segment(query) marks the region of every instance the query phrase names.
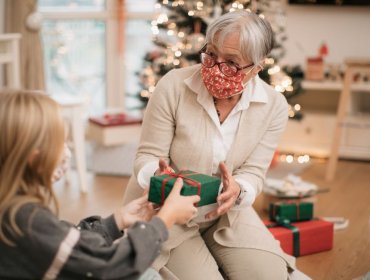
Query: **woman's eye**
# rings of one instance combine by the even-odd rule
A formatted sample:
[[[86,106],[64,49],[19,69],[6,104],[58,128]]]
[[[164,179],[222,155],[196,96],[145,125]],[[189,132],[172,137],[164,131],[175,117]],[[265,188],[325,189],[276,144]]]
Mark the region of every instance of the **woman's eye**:
[[[239,64],[231,60],[228,60],[227,63],[237,67],[239,67]]]
[[[213,57],[217,57],[217,55],[213,52],[208,52],[209,55]]]

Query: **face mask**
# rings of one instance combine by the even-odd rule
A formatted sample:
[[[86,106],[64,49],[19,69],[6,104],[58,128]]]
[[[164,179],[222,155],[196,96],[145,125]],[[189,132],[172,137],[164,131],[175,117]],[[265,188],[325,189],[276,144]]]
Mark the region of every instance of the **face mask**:
[[[218,65],[214,65],[212,68],[208,68],[202,65],[201,71],[201,75],[204,83],[209,93],[214,97],[220,99],[224,99],[230,97],[239,93],[244,89],[243,83],[244,77],[245,79],[246,74],[240,71],[233,77],[229,77],[221,73],[219,69]]]
[[[61,161],[55,170],[53,175],[52,178],[52,182],[55,182],[61,179],[66,173],[69,169],[71,156],[71,152],[70,150],[66,144],[64,144],[64,149],[62,159]]]

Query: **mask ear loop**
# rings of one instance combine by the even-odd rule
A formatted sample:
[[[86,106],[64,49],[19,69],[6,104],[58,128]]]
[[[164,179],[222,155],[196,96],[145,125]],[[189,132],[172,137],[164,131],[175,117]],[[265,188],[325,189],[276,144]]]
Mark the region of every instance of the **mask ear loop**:
[[[252,79],[250,79],[244,83],[242,83],[243,87],[243,91],[247,85],[250,81]],[[249,71],[245,73],[245,76],[247,76],[256,66],[255,64],[250,70],[247,70]],[[258,66],[260,65],[257,65],[257,67]]]

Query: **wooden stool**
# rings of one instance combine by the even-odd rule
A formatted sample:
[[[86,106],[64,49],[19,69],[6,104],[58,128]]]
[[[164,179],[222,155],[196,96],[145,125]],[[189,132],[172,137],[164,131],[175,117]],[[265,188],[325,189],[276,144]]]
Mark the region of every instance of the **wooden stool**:
[[[348,113],[348,103],[350,96],[351,90],[351,86],[353,82],[353,78],[354,74],[361,72],[366,72],[370,74],[370,58],[365,59],[358,58],[354,59],[345,59],[346,68],[343,86],[341,94],[337,111],[336,121],[336,125],[331,146],[331,151],[326,172],[326,180],[330,181],[334,178],[336,170],[337,165],[340,142],[342,135],[342,128],[345,124],[345,119]]]

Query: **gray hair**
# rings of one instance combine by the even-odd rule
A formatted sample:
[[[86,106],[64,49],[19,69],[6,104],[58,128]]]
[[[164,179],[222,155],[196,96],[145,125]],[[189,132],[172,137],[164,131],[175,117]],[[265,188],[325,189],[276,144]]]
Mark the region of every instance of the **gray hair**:
[[[222,46],[226,36],[237,33],[239,33],[239,47],[244,60],[253,62],[256,66],[258,65],[262,66],[261,62],[270,52],[273,46],[273,32],[270,24],[264,19],[254,13],[243,10],[230,12],[223,15],[211,23],[208,27],[206,35],[206,42],[211,43],[217,46]]]

